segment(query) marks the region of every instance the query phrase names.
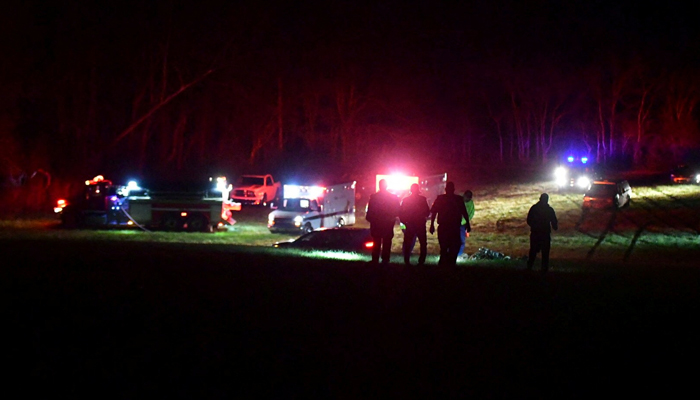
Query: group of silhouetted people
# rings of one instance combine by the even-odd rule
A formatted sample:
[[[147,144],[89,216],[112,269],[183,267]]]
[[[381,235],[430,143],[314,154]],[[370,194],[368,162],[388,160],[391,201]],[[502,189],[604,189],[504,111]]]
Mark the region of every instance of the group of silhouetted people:
[[[366,218],[370,225],[370,232],[374,242],[371,263],[389,264],[390,260],[392,240],[394,236],[394,228],[397,218],[402,225],[404,236],[402,247],[402,253],[405,265],[411,265],[411,256],[417,240],[420,247],[419,251],[418,266],[425,265],[427,254],[427,244],[426,221],[430,220],[429,232],[433,235],[436,230],[435,223],[437,219],[437,229],[440,254],[438,265],[447,267],[456,266],[458,257],[466,255],[464,251],[466,239],[471,231],[471,221],[475,212],[472,190],[466,190],[462,196],[455,194],[455,184],[449,180],[445,186],[445,193],[438,196],[431,207],[428,203],[427,198],[420,194],[420,185],[413,183],[410,188],[410,194],[401,201],[398,196],[387,191],[388,183],[382,179],[379,183],[379,190],[370,196],[367,208]],[[538,202],[531,207],[527,216],[527,222],[531,230],[527,269],[531,270],[538,253],[542,253],[542,273],[549,269],[549,257],[551,238],[551,230],[558,230],[558,223],[554,210],[548,203],[549,196],[543,192]]]
[[[465,204],[465,198],[455,194],[454,182],[446,182],[445,194],[438,195],[431,208],[428,204],[427,198],[420,194],[420,185],[413,183],[410,188],[410,195],[400,202],[399,197],[387,191],[387,180],[379,180],[379,191],[370,196],[366,218],[369,222],[374,244],[372,255],[372,262],[386,264],[390,262],[391,244],[394,234],[394,227],[397,216],[404,227],[404,239],[402,250],[405,264],[410,265],[411,254],[417,240],[420,247],[419,252],[418,265],[424,265],[427,255],[426,221],[430,218],[430,233],[434,235],[436,218],[438,225],[437,229],[440,248],[440,258],[439,265],[456,265],[457,259],[464,247],[463,231],[467,235],[471,230],[470,215]],[[471,191],[467,191],[471,205],[471,216],[474,212]]]

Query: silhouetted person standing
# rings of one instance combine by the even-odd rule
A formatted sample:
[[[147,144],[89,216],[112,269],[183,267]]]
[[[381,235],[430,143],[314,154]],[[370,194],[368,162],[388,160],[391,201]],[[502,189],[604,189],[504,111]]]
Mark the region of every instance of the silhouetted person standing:
[[[438,239],[440,247],[440,256],[439,265],[444,266],[455,266],[459,249],[462,244],[460,233],[462,218],[466,218],[466,232],[470,232],[471,228],[469,222],[469,217],[462,196],[454,194],[455,187],[453,182],[447,182],[445,189],[446,193],[438,196],[433,204],[431,208],[431,218],[430,233],[433,234],[435,230],[434,224],[436,217],[438,221]]]
[[[528,212],[527,223],[530,227],[530,244],[529,255],[527,263],[528,270],[532,269],[538,252],[542,252],[542,273],[547,272],[549,265],[549,256],[551,244],[551,229],[558,230],[558,223],[554,209],[548,203],[549,195],[543,192],[540,196],[539,202],[533,205]]]
[[[399,220],[405,225],[403,246],[402,248],[405,264],[410,266],[410,258],[417,238],[420,245],[420,249],[418,265],[424,265],[427,254],[427,245],[426,222],[430,214],[430,209],[425,196],[420,195],[420,185],[413,183],[410,189],[410,195],[401,202],[399,213]]]
[[[372,251],[372,263],[378,263],[381,254],[381,260],[382,264],[388,264],[390,260],[391,247],[395,224],[399,209],[399,200],[397,196],[387,191],[387,181],[383,179],[379,181],[379,191],[370,196],[367,209],[366,219],[370,224],[370,232],[373,238],[374,243]]]
[[[462,220],[462,224],[460,230],[460,235],[462,243],[459,249],[458,254],[458,258],[464,254],[465,256],[464,250],[466,243],[466,239],[468,235],[466,228],[467,228],[467,221],[471,226],[471,222],[475,213],[475,206],[473,200],[473,192],[470,190],[466,190],[463,195],[463,199],[468,215],[468,219],[463,217]]]

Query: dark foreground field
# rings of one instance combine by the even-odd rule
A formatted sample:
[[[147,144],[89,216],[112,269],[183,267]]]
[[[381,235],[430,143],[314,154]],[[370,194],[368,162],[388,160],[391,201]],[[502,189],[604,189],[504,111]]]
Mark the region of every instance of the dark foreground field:
[[[414,271],[395,264],[384,270],[361,263],[274,256],[252,247],[141,243],[3,239],[0,243],[3,259],[0,275],[4,333],[4,390],[21,396],[112,398],[484,398],[568,398],[617,395],[659,395],[677,397],[695,387],[699,352],[697,320],[700,309],[698,268],[610,268],[610,272],[529,274],[517,268],[497,268],[475,264],[453,270]]]

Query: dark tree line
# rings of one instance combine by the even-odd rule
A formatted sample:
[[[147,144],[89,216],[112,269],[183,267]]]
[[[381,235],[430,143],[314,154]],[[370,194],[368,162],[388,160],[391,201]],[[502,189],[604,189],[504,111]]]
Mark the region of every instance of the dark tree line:
[[[176,2],[124,3],[107,8],[100,4],[47,5],[30,2],[20,8],[4,32],[13,39],[4,42],[1,81],[4,89],[0,102],[0,163],[4,177],[15,177],[41,169],[63,179],[82,180],[99,171],[117,176],[150,174],[181,175],[192,171],[235,174],[248,171],[346,171],[383,167],[382,162],[440,171],[458,163],[522,165],[548,163],[570,148],[588,152],[598,163],[623,162],[631,166],[660,168],[682,161],[699,147],[698,106],[700,91],[697,47],[686,41],[650,44],[645,37],[616,38],[597,28],[576,33],[561,30],[585,27],[581,19],[552,23],[546,14],[525,14],[528,25],[518,26],[513,19],[488,20],[477,6],[429,13],[426,5],[398,13],[401,2],[330,7],[319,13],[312,5],[270,4],[276,8],[239,5],[204,4],[186,6]]]

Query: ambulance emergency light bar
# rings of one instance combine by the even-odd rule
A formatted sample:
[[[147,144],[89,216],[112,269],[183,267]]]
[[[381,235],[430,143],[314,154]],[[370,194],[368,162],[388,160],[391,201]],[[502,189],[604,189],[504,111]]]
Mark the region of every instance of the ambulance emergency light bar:
[[[384,175],[378,174],[380,175],[376,175],[376,190],[379,191],[379,184],[380,180],[384,179],[387,183],[387,190],[391,192],[404,191],[409,191],[412,184],[419,184],[419,177],[415,176],[410,176],[399,174]]]
[[[283,197],[287,199],[299,198],[310,199],[316,199],[323,196],[325,192],[325,187],[319,186],[312,186],[290,185],[284,185],[283,190]]]

